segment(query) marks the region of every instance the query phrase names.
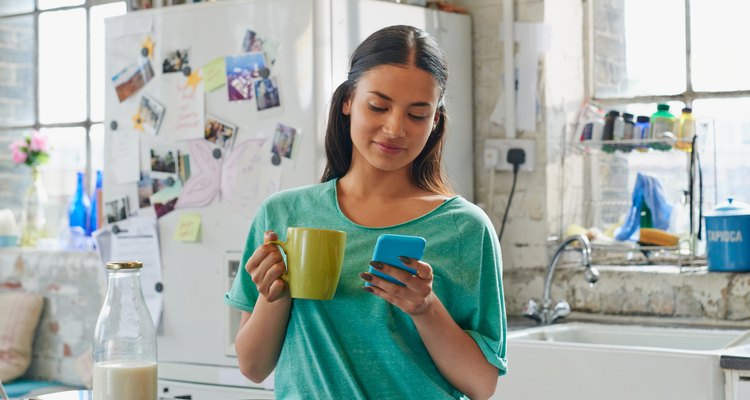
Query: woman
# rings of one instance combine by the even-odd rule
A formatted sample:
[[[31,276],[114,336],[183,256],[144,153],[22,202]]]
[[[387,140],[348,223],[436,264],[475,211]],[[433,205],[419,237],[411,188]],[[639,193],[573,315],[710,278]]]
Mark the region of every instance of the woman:
[[[441,398],[487,398],[495,392],[498,375],[505,374],[505,319],[499,242],[490,221],[478,207],[451,193],[442,175],[441,158],[446,119],[444,100],[447,76],[445,58],[434,39],[419,29],[407,26],[393,26],[374,33],[354,51],[348,78],[333,94],[326,136],[327,165],[321,184],[285,191],[266,199],[251,227],[243,260],[246,269],[239,273],[225,302],[244,311],[235,344],[241,373],[258,383],[275,370],[275,387],[278,398],[366,399]],[[286,268],[277,246],[263,244],[294,225],[347,231],[347,242],[343,270],[333,301],[291,299],[285,282],[279,278]],[[366,272],[377,236],[384,233],[425,236],[427,243],[423,260],[405,260],[417,272],[416,276],[391,266],[373,263],[373,267],[407,284],[401,287]]]

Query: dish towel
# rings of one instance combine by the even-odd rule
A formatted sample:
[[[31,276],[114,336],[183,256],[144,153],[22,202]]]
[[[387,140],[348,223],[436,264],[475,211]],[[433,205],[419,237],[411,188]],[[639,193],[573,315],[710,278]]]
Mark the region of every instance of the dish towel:
[[[616,235],[616,239],[621,241],[632,240],[637,241],[638,237],[637,233],[640,227],[640,216],[644,204],[649,208],[652,216],[654,228],[661,229],[666,231],[669,227],[669,221],[673,206],[668,203],[664,195],[664,190],[661,184],[656,178],[646,174],[638,173],[632,196],[632,205],[625,222]]]

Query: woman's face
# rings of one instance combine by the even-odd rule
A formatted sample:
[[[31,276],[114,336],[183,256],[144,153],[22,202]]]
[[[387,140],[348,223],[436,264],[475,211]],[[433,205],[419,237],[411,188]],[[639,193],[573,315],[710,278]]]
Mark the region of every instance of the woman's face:
[[[370,70],[363,74],[351,96],[344,104],[342,112],[350,116],[351,138],[353,143],[352,168],[367,166],[385,171],[396,171],[409,166],[422,151],[436,122],[436,110],[440,94],[439,88],[431,74],[412,65],[408,66],[383,65]]]

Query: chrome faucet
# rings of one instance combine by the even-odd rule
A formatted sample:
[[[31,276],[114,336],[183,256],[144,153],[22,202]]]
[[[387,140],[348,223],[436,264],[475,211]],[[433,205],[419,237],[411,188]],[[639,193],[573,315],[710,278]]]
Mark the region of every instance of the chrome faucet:
[[[591,248],[590,243],[586,236],[582,235],[574,235],[564,239],[557,249],[551,261],[548,266],[544,283],[544,287],[541,311],[534,300],[530,300],[523,308],[523,315],[544,325],[548,325],[553,323],[557,320],[565,317],[570,314],[571,310],[570,306],[565,300],[561,300],[552,309],[551,289],[554,272],[557,263],[563,251],[571,243],[577,241],[581,244],[582,263],[585,267],[584,276],[591,286],[599,280],[599,273],[595,268],[591,266]]]

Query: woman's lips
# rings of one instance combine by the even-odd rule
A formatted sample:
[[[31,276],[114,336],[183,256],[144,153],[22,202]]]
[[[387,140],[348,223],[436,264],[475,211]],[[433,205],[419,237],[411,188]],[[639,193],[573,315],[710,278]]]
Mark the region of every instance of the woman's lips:
[[[402,152],[405,151],[405,148],[396,145],[385,143],[378,142],[374,142],[378,149],[383,152],[389,154],[397,154]]]

